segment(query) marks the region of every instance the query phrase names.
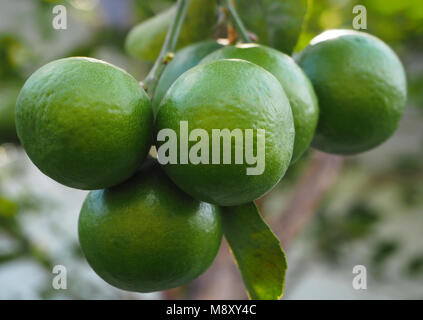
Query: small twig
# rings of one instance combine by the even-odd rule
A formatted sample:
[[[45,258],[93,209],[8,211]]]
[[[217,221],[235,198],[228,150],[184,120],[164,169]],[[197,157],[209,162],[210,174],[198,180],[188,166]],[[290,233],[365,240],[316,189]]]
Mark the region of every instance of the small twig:
[[[225,6],[229,12],[230,17],[233,25],[242,41],[247,43],[252,42],[249,33],[246,28],[234,6],[232,3],[232,0],[224,0],[225,4]]]
[[[228,24],[227,29],[227,37],[229,44],[234,44],[236,41],[238,36],[237,32],[231,24]]]
[[[226,8],[221,4],[221,1],[218,1],[218,17],[213,37],[215,39],[223,38],[227,36],[228,13]]]
[[[176,48],[181,28],[186,15],[187,10],[189,2],[189,0],[178,0],[177,5],[176,13],[174,18],[171,24],[170,24],[166,38],[160,53],[153,67],[149,73],[144,81],[144,86],[151,98],[152,97],[162,74],[166,66],[173,58]]]

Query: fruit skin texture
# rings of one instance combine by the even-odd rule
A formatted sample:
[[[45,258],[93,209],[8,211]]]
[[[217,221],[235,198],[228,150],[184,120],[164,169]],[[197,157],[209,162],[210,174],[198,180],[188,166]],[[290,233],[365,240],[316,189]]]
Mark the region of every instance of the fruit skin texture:
[[[176,79],[185,72],[196,65],[208,54],[222,47],[223,46],[215,41],[210,40],[197,43],[186,47],[177,52],[173,59],[166,68],[161,77],[153,97],[152,104],[154,113],[157,114],[160,103],[167,91]]]
[[[278,79],[285,91],[290,103],[293,113],[295,128],[295,138],[294,149],[291,163],[295,163],[300,158],[310,145],[314,135],[318,120],[319,112],[317,100],[314,90],[309,80],[301,69],[291,57],[279,51],[269,47],[253,44],[242,44],[235,46],[228,46],[214,52],[204,58],[202,62],[208,62],[223,59],[243,59],[258,65],[270,72]]]
[[[243,164],[235,164],[234,155],[234,139],[232,139],[231,164],[223,164],[222,157],[223,152],[221,147],[221,164],[212,164],[212,142],[209,143],[209,164],[180,164],[180,151],[178,147],[178,164],[168,164],[163,167],[171,179],[183,190],[197,199],[222,206],[229,206],[250,202],[266,193],[281,179],[288,167],[291,159],[295,132],[290,104],[281,86],[274,76],[259,66],[243,60],[221,60],[213,62],[199,65],[189,70],[176,80],[162,101],[156,121],[157,130],[169,128],[175,130],[179,142],[180,121],[188,121],[189,131],[199,128],[206,130],[211,142],[213,129],[241,129],[245,138],[244,129],[254,129],[254,155],[257,154],[256,141],[257,129],[265,129],[265,171],[260,175],[247,175],[246,170],[247,166],[244,155]],[[157,141],[157,148],[164,143]],[[190,147],[197,142],[190,141]]]
[[[347,30],[330,30],[316,37],[311,43],[301,54],[299,58],[300,65],[313,83],[319,101],[320,113],[320,118],[315,138],[312,144],[315,148],[329,153],[349,155],[366,151],[379,145],[388,139],[397,128],[403,113],[406,100],[406,78],[402,64],[394,52],[383,42],[377,38],[362,32]]]
[[[212,263],[219,249],[222,236],[220,211],[218,207],[193,199],[178,189],[161,170],[158,164],[150,164],[125,183],[109,189],[92,191],[87,197],[83,205],[79,219],[79,238],[82,249],[89,263],[99,276],[111,285],[125,290],[141,292],[150,292],[168,289],[186,284],[204,272]]]
[[[54,61],[40,68],[27,80],[18,97],[16,108],[16,123],[18,135],[29,157],[42,172],[58,182],[70,187],[82,189],[100,189],[120,183],[131,176],[148,153],[151,142],[151,135],[153,116],[148,96],[134,78],[123,70],[102,61],[89,58],[74,57]]]
[[[142,22],[133,28],[129,33],[125,42],[125,49],[133,57],[148,61],[155,61],[160,52],[163,43],[170,24],[176,12],[176,5]],[[187,10],[186,17],[182,26],[178,42],[178,48],[182,48],[188,45],[211,37],[214,31],[214,25],[217,18],[217,11],[216,1],[204,0],[191,0]]]

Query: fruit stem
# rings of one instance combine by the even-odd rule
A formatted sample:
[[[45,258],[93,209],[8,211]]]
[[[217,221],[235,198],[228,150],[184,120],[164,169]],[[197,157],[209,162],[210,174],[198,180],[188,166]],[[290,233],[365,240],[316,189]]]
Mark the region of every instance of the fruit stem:
[[[231,21],[242,41],[248,43],[252,42],[252,41],[246,28],[240,17],[233,4],[232,5],[232,0],[224,0],[225,6],[229,12],[230,17]]]
[[[187,10],[190,0],[178,0],[176,9],[176,13],[170,25],[163,45],[161,51],[152,68],[144,81],[144,86],[149,94],[150,98],[152,98],[161,76],[164,70],[167,65],[173,58],[174,54],[177,44],[182,25],[186,15]]]

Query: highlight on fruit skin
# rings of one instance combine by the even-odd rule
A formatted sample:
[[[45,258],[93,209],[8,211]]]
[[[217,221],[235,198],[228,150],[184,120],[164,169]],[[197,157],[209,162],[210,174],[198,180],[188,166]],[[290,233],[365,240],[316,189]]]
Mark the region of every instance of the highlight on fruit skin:
[[[380,145],[392,136],[396,130],[402,117],[406,101],[407,89],[405,72],[401,62],[393,50],[381,40],[367,33],[350,30],[330,30],[322,33],[312,40],[309,46],[304,49],[299,56],[299,63],[313,84],[319,101],[320,117],[314,140],[312,146],[324,152],[345,155],[351,155],[367,151]]]
[[[110,284],[124,290],[140,292],[150,292],[164,290],[187,284],[208,269],[214,260],[219,249],[222,237],[220,210],[217,206],[195,200],[177,188],[162,171],[156,161],[148,159],[140,171],[123,184],[109,189],[93,191],[88,195],[82,207],[79,219],[79,239],[82,250],[89,264],[100,277]]]
[[[281,180],[289,166],[292,157],[295,133],[293,117],[289,101],[280,83],[272,74],[261,67],[244,60],[220,60],[196,66],[183,74],[173,84],[162,101],[156,119],[156,134],[160,133],[162,129],[175,131],[177,141],[182,140],[181,121],[186,121],[190,130],[201,129],[210,137],[218,130],[226,130],[231,132],[235,130],[253,130],[255,147],[251,151],[257,159],[255,164],[247,164],[245,153],[247,148],[243,148],[243,162],[237,165],[232,159],[228,164],[223,163],[223,151],[218,155],[220,164],[213,163],[213,143],[207,143],[206,150],[199,152],[206,159],[198,163],[183,163],[179,160],[174,163],[164,163],[160,161],[160,150],[177,143],[158,137],[156,145],[159,150],[159,160],[164,166],[166,172],[176,185],[196,199],[223,206],[231,206],[250,202],[258,198],[270,190]],[[237,148],[234,142],[227,148],[231,153],[233,159]],[[263,169],[258,174],[248,174],[249,169]],[[189,149],[198,142],[190,140]],[[258,130],[266,132],[259,138]],[[259,139],[264,149],[259,149]],[[178,150],[178,159],[180,159],[180,150]]]
[[[153,117],[150,100],[145,92],[136,80],[124,70],[100,60],[81,57],[71,57],[50,62],[33,73],[25,83],[18,97],[16,107],[16,127],[19,138],[28,156],[43,173],[60,183],[70,187],[89,190],[99,189],[118,184],[131,176],[145,158],[150,148]]]
[[[317,99],[312,84],[300,67],[295,62],[291,57],[275,49],[261,45],[250,43],[246,43],[233,46],[227,46],[216,51],[210,54],[203,59],[201,63],[209,62],[221,59],[242,59],[254,63],[270,72],[278,79],[284,90],[289,100],[294,118],[295,132],[295,138],[293,154],[291,164],[299,160],[304,153],[309,147],[314,135],[318,120],[319,112]]]

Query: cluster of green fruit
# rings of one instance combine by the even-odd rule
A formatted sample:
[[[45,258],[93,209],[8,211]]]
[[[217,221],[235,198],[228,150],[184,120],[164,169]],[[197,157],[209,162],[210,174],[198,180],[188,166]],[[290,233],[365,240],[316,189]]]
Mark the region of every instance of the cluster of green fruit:
[[[79,236],[82,249],[90,265],[107,282],[122,289],[145,292],[167,289],[188,283],[206,270],[215,258],[222,238],[221,206],[235,206],[253,201],[272,189],[282,178],[290,164],[298,160],[311,144],[318,149],[335,154],[353,154],[365,151],[382,143],[394,133],[402,114],[406,97],[406,81],[402,65],[392,50],[380,40],[367,34],[353,31],[331,30],[316,37],[298,57],[299,66],[290,56],[268,47],[255,44],[223,46],[213,40],[195,44],[179,51],[162,76],[152,100],[132,76],[117,67],[95,59],[75,57],[54,61],[40,68],[26,82],[19,95],[16,108],[16,121],[18,136],[29,157],[43,173],[67,186],[91,191],[84,202],[79,219]],[[167,128],[179,132],[180,121],[187,121],[192,128],[201,128],[209,132],[215,129],[265,129],[265,169],[262,175],[245,175],[246,164],[168,164],[163,166],[147,155],[152,144],[159,146],[164,142],[155,140],[158,131]]]

